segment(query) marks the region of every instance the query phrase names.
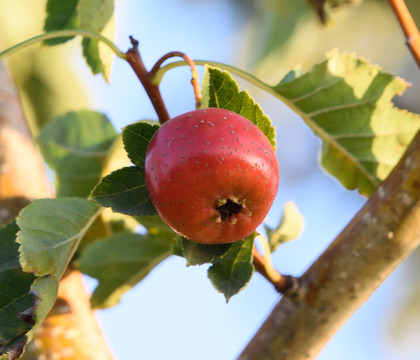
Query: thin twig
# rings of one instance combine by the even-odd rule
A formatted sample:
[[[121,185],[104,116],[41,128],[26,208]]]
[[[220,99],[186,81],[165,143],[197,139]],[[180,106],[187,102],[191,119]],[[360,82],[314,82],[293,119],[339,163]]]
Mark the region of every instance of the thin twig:
[[[273,272],[274,268],[268,268],[263,256],[259,252],[254,246],[252,254],[253,254],[253,263],[255,270],[261,274],[265,278],[272,283],[276,290],[280,293],[285,294],[290,292],[296,290],[298,281],[296,280],[298,279],[288,275],[283,275],[277,272],[278,271]]]
[[[418,66],[420,67],[420,34],[412,17],[404,1],[402,0],[388,0],[388,1],[396,16],[406,37],[406,43],[410,50]]]
[[[166,54],[159,59],[153,67],[149,74],[153,81],[154,78],[163,63],[168,59],[174,57],[182,57],[191,69],[192,73],[191,83],[193,87],[196,103],[196,108],[201,108],[201,92],[200,88],[198,72],[195,63],[191,57],[184,53],[176,51],[173,51]]]
[[[149,73],[145,67],[138,50],[139,42],[130,36],[130,40],[133,47],[126,52],[126,59],[136,74],[143,86],[158,116],[161,123],[162,124],[169,120],[170,117],[165,104],[162,97],[158,86],[152,83]]]

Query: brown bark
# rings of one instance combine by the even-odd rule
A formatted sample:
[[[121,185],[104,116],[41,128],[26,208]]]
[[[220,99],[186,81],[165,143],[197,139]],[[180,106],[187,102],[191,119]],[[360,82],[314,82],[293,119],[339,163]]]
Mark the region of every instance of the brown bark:
[[[171,119],[167,110],[158,86],[152,83],[150,75],[145,66],[138,50],[139,42],[132,37],[129,38],[133,47],[126,52],[126,59],[129,64],[130,65],[140,81],[150,100],[158,116],[160,123],[162,124]]]
[[[327,249],[304,274],[299,280],[300,287],[292,296],[283,296],[260,329],[238,358],[242,360],[281,359],[281,360],[314,359],[326,343],[349,317],[361,306],[382,282],[420,243],[420,132],[419,132],[396,167],[387,179],[382,183],[360,211]]]
[[[17,93],[3,63],[0,61],[0,225],[5,223],[17,216],[19,212],[31,199],[51,197],[53,193],[49,184],[41,157],[34,144],[21,107]],[[80,273],[73,271],[69,271],[67,276],[60,283],[57,301],[52,310],[42,325],[35,333],[34,340],[27,349],[25,359],[75,359],[79,360],[90,359],[112,359],[109,349],[96,321],[94,314],[90,308],[88,296],[83,286]]]

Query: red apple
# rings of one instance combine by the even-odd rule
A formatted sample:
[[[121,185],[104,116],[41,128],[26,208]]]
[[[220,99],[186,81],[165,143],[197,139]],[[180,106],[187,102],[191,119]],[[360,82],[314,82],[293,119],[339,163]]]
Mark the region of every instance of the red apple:
[[[151,140],[146,154],[145,165],[146,184],[152,201],[157,211],[164,221],[179,234],[194,242],[209,244],[229,243],[240,240],[251,234],[261,223],[269,211],[277,192],[279,180],[279,166],[273,147],[262,131],[248,119],[231,111],[217,108],[208,108],[189,112],[174,118],[163,124]]]

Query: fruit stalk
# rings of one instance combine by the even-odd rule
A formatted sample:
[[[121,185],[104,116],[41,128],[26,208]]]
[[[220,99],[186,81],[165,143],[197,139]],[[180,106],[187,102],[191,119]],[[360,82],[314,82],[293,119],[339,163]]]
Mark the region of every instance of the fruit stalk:
[[[138,48],[139,42],[130,36],[130,39],[132,46],[126,53],[126,59],[134,71],[144,88],[158,116],[161,125],[170,119],[170,117],[160,92],[159,87],[152,82],[151,77],[144,64],[139,53]]]
[[[152,69],[149,74],[156,86],[159,84],[159,79],[155,83],[155,76],[163,63],[168,59],[174,57],[182,57],[186,62],[191,69],[192,73],[191,83],[193,87],[197,109],[201,107],[201,97],[202,99],[201,93],[198,73],[195,62],[187,54],[180,52],[176,51],[172,51],[160,58],[156,63]]]

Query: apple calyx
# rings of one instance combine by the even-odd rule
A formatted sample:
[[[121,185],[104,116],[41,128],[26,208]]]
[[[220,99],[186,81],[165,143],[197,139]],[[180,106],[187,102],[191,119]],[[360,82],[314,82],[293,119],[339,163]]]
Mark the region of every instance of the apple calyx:
[[[233,200],[229,198],[225,200],[219,200],[218,206],[216,208],[219,214],[215,219],[216,223],[220,223],[223,221],[228,221],[232,224],[236,224],[238,220],[236,215],[240,213],[244,214],[246,216],[251,216],[252,212],[247,209],[245,205],[245,200],[239,201],[236,199]]]

